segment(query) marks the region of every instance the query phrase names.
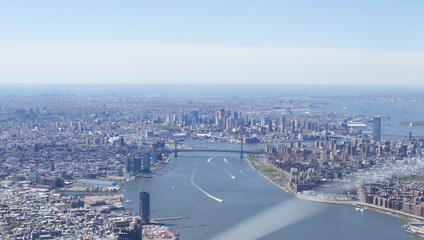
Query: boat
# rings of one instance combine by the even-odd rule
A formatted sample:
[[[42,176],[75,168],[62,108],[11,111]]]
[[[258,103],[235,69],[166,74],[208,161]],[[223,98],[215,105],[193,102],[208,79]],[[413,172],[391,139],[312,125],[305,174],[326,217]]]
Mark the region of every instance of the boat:
[[[133,201],[129,200],[124,201],[127,203],[131,203]]]
[[[356,211],[360,212],[364,212],[364,208],[356,207],[355,210]]]

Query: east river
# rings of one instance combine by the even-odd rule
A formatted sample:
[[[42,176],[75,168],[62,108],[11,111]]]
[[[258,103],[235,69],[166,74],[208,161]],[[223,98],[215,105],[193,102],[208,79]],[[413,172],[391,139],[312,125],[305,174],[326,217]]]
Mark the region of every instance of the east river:
[[[186,152],[171,160],[168,166],[155,178],[140,178],[123,185],[125,199],[133,202],[126,205],[138,213],[138,192],[147,189],[151,194],[151,208],[157,211],[152,211],[152,218],[188,216],[188,219],[165,221],[165,223],[179,230],[181,239],[286,239],[290,240],[301,239],[326,239],[330,240],[351,239],[382,239],[386,240],[421,239],[405,232],[402,226],[408,222],[403,219],[367,210],[359,213],[351,206],[317,203],[300,200],[281,190],[251,168],[246,159],[241,160],[239,154],[222,153],[218,154],[204,152],[190,153]],[[405,139],[410,131],[415,135],[424,135],[424,127],[417,126],[411,127],[399,124],[400,121],[422,120],[423,102],[409,102],[341,100],[330,100],[332,105],[313,110],[319,112],[357,113],[367,116],[379,115],[391,118],[382,120],[382,139],[399,140]],[[196,141],[187,141],[187,143],[204,146],[213,149],[240,149],[239,145],[231,143],[212,143]],[[265,146],[265,144],[244,145],[246,150]]]
[[[192,152],[180,153],[178,158],[172,159],[167,167],[161,171],[159,176],[152,178],[139,178],[132,181],[123,186],[125,199],[133,202],[125,205],[138,213],[138,193],[142,190],[148,190],[151,194],[151,218],[188,216],[188,219],[165,221],[165,223],[179,230],[181,239],[293,239],[391,239],[395,240],[419,238],[405,232],[402,227],[407,220],[367,210],[363,212],[358,212],[351,206],[317,203],[301,200],[281,190],[251,168],[246,159],[241,160],[239,154],[223,153]],[[186,143],[204,146],[213,149],[239,149],[240,145],[231,143],[212,143],[196,141],[190,141]],[[263,147],[263,143],[256,145],[245,145],[245,149]]]

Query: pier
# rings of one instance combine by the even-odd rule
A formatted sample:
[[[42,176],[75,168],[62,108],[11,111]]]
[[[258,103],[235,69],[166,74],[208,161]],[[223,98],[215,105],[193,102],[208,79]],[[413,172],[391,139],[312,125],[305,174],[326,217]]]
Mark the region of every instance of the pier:
[[[190,218],[187,216],[176,216],[178,217],[174,217],[160,218],[152,219],[152,221],[157,221],[155,222],[170,220],[175,220],[186,219]]]

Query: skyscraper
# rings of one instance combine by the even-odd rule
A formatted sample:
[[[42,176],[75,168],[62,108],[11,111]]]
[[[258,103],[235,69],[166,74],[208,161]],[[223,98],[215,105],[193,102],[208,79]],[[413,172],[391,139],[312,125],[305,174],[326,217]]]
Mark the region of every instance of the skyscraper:
[[[151,163],[156,163],[157,159],[157,152],[151,152]],[[149,170],[150,172],[150,168],[149,166]]]
[[[139,195],[139,212],[141,216],[142,220],[142,223],[145,224],[150,222],[150,193],[147,191],[141,191]]]
[[[261,117],[261,125],[262,127],[266,127],[267,126],[269,122],[269,118],[267,117]]]
[[[191,122],[192,126],[193,126],[197,124],[198,124],[199,120],[199,119],[198,115],[199,117],[198,111],[192,111],[192,118]]]
[[[280,119],[280,133],[282,133],[283,135],[284,131],[285,119],[285,116],[282,116]]]
[[[179,123],[182,124],[184,123],[184,116],[185,116],[183,111],[180,111],[179,114]]]
[[[143,172],[146,173],[150,173],[151,171],[151,156],[150,152],[147,152],[143,153]]]
[[[127,157],[126,162],[126,171],[128,172],[132,172],[133,170],[133,161],[131,157],[133,156],[131,155]]]
[[[221,118],[225,118],[225,110],[224,109],[220,109],[219,112],[218,117]]]
[[[374,117],[373,122],[373,140],[376,141],[380,141],[381,139],[381,117]]]
[[[134,173],[138,173],[141,172],[141,157],[139,156],[135,156],[135,154],[132,155],[132,159],[134,166],[133,164],[134,168]]]
[[[226,128],[227,130],[231,130],[233,128],[233,124],[232,126],[233,121],[232,117],[230,117],[226,119]]]

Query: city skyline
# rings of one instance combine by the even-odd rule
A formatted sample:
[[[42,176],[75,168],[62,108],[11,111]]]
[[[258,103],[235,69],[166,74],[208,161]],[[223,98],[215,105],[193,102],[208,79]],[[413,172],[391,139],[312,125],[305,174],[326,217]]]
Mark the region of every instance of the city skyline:
[[[165,239],[202,239],[225,239],[292,238],[343,239],[350,234],[355,239],[412,239],[405,232],[423,231],[415,219],[424,220],[424,163],[421,158],[424,152],[423,94],[387,93],[381,90],[370,94],[345,94],[309,97],[192,98],[184,98],[160,96],[148,97],[142,94],[69,94],[1,95],[0,156],[2,235],[7,238],[20,237],[66,239],[70,237],[120,240],[158,237]],[[374,209],[393,215],[387,216],[370,210]]]
[[[383,1],[346,3],[331,1],[301,1],[229,2],[215,1],[200,3],[191,0],[180,3],[165,1],[146,2],[130,1],[123,4],[99,1],[63,3],[50,1],[39,3],[2,3],[0,18],[0,68],[1,84],[152,84],[305,84],[398,85],[423,86],[424,33],[419,24],[424,19],[420,13],[423,3],[419,1],[411,1],[406,4],[393,1]]]

